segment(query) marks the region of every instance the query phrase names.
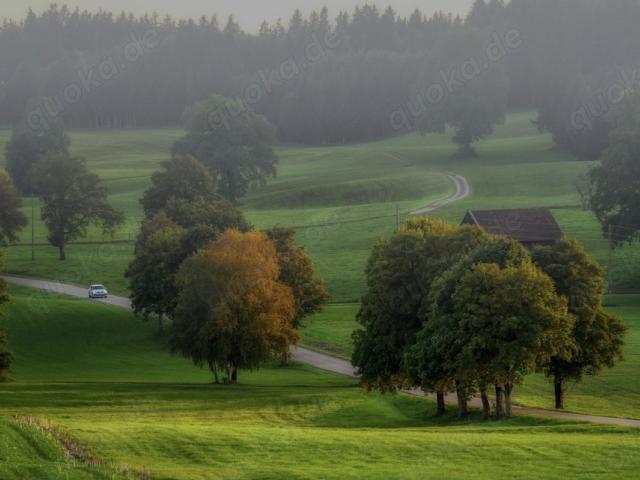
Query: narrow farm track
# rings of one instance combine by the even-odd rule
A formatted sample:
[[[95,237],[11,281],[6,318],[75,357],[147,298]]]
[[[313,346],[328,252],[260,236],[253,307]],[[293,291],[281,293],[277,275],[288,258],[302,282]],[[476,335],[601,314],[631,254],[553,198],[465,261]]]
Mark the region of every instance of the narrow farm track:
[[[470,196],[472,192],[471,186],[468,180],[463,176],[453,173],[442,173],[451,180],[455,187],[455,191],[450,195],[445,198],[435,201],[419,209],[410,212],[410,215],[425,215],[443,207],[464,199]],[[406,159],[395,153],[387,153],[386,155],[395,161],[406,163]]]
[[[554,418],[565,420],[598,424],[640,428],[640,420],[589,415],[515,406],[514,410],[521,414]],[[302,347],[298,347],[292,350],[293,359],[298,362],[312,366],[319,369],[350,377],[357,378],[356,372],[353,366],[347,361],[309,350]],[[87,290],[76,286],[55,282],[9,276],[2,277],[11,284],[79,298],[86,298],[89,302]],[[126,297],[110,296],[110,298],[92,301],[124,309],[131,310],[131,302]],[[421,391],[416,390],[404,392],[408,394],[423,396]],[[480,406],[479,398],[471,400],[471,406],[476,407]],[[456,399],[452,396],[447,398],[447,402],[454,403]]]
[[[455,174],[447,174],[447,176],[454,184],[455,188],[455,192],[449,196],[443,199],[435,201],[432,203],[420,209],[411,212],[411,215],[422,215],[433,212],[438,209],[464,199],[470,196],[472,191],[468,180],[463,176]]]

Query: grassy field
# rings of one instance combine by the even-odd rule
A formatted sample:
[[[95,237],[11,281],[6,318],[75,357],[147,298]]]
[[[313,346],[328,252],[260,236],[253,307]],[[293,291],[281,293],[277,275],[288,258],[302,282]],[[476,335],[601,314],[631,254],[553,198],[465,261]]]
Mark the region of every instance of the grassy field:
[[[550,136],[539,134],[531,123],[532,112],[517,112],[508,116],[508,121],[490,138],[479,145],[480,158],[462,161],[451,158],[454,151],[449,135],[411,135],[368,144],[327,147],[304,147],[286,146],[278,149],[281,160],[278,178],[248,196],[242,206],[249,219],[260,229],[275,225],[298,226],[298,238],[309,250],[329,288],[334,302],[358,302],[364,288],[363,270],[371,248],[377,239],[394,232],[396,206],[404,215],[452,192],[453,187],[443,173],[452,171],[466,176],[472,185],[473,195],[464,201],[439,210],[436,214],[454,222],[460,221],[466,209],[535,206],[550,206],[567,234],[583,241],[595,257],[603,263],[608,261],[608,246],[592,214],[581,211],[573,182],[590,167],[554,150]],[[127,221],[114,238],[125,243],[110,244],[95,230],[87,240],[98,243],[70,246],[68,262],[58,262],[55,249],[45,246],[36,247],[36,262],[32,262],[30,247],[13,247],[7,251],[9,271],[16,274],[50,278],[82,285],[95,281],[105,282],[115,293],[126,293],[127,287],[122,274],[132,254],[131,240],[135,238],[141,217],[138,200],[149,182],[149,177],[167,157],[172,142],[182,134],[179,129],[71,132],[73,153],[86,156],[92,169],[108,182],[113,203],[127,214]],[[612,279],[617,292],[636,291],[640,275],[640,248],[633,246],[619,249],[613,257]],[[46,235],[41,223],[36,222],[36,242],[46,244]],[[0,151],[9,133],[0,132]],[[25,231],[22,242],[30,242],[30,231]],[[24,210],[30,214],[28,199]]]
[[[599,478],[635,478],[639,465],[640,430],[592,426],[522,417],[506,422],[481,422],[476,415],[461,423],[450,417],[434,420],[432,402],[415,397],[364,395],[353,381],[297,365],[241,374],[239,387],[217,387],[209,384],[209,376],[184,360],[165,354],[165,340],[156,334],[155,328],[111,307],[24,289],[13,289],[15,301],[1,322],[9,327],[16,360],[12,383],[0,384],[0,479],[56,479],[123,478],[122,467],[145,472],[156,479],[403,478],[497,478],[508,468],[510,479]],[[100,468],[69,461],[55,437],[15,420],[17,414],[63,430],[73,441],[101,461]]]

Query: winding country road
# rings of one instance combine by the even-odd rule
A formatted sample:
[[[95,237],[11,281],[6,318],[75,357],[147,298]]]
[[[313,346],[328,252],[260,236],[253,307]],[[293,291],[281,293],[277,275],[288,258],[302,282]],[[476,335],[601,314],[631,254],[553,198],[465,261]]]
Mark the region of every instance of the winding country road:
[[[589,415],[515,406],[513,411],[522,414],[554,418],[573,421],[594,423],[598,424],[640,428],[640,420],[617,418]],[[355,369],[349,362],[303,348],[299,347],[292,350],[292,356],[295,361],[315,367],[322,370],[353,378],[358,378]],[[10,284],[26,287],[89,300],[87,289],[56,282],[9,276],[2,276]],[[110,298],[91,301],[124,309],[131,310],[131,301],[127,298],[115,296],[108,297]],[[474,399],[470,402],[472,407],[480,407],[479,399]],[[422,396],[422,391],[408,391],[404,393]],[[447,397],[447,402],[455,404],[455,396]]]
[[[438,209],[466,198],[471,195],[472,192],[471,187],[467,179],[461,175],[453,174],[447,174],[447,176],[454,184],[455,188],[455,192],[446,198],[435,201],[428,205],[420,209],[411,212],[411,215],[423,215],[434,211]]]

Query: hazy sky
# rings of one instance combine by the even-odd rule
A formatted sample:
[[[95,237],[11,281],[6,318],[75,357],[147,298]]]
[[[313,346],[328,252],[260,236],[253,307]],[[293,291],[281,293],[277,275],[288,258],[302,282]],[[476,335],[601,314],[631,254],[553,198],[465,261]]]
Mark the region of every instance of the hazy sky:
[[[473,0],[390,0],[382,1],[346,0],[58,0],[57,3],[95,10],[102,7],[111,11],[131,11],[138,13],[154,10],[180,17],[199,16],[203,14],[209,15],[216,12],[221,18],[233,14],[247,30],[256,30],[262,19],[274,21],[280,17],[287,19],[296,7],[306,12],[326,6],[330,9],[331,16],[334,17],[340,9],[352,10],[355,5],[366,3],[374,3],[381,9],[391,4],[398,13],[406,16],[417,7],[428,13],[439,10],[466,13]],[[37,11],[45,9],[54,0],[0,0],[0,17],[21,18],[29,7]]]

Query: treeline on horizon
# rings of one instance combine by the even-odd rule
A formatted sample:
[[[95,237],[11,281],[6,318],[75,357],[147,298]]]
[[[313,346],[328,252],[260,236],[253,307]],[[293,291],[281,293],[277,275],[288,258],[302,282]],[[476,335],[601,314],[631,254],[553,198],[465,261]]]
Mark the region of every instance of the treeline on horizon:
[[[529,107],[539,111],[538,127],[551,130],[557,143],[584,158],[597,158],[606,142],[607,129],[598,127],[617,99],[610,89],[632,88],[640,55],[640,1],[550,0],[477,1],[465,19],[440,12],[428,18],[418,10],[405,19],[389,8],[383,12],[368,4],[333,16],[326,8],[305,18],[296,10],[288,21],[264,24],[256,35],[246,32],[231,18],[222,23],[214,16],[191,20],[178,20],[151,14],[140,17],[106,12],[91,13],[53,5],[41,15],[30,10],[20,22],[5,20],[0,31],[0,125],[15,125],[29,111],[61,117],[70,128],[124,128],[180,125],[185,108],[214,93],[239,98],[276,125],[280,140],[305,143],[338,143],[374,139],[413,129],[435,131],[456,123],[443,119],[445,109],[466,117],[475,113],[493,120],[461,134],[476,139],[491,132],[491,128],[510,107]],[[436,84],[444,93],[428,99]],[[519,40],[509,45],[509,35]]]

